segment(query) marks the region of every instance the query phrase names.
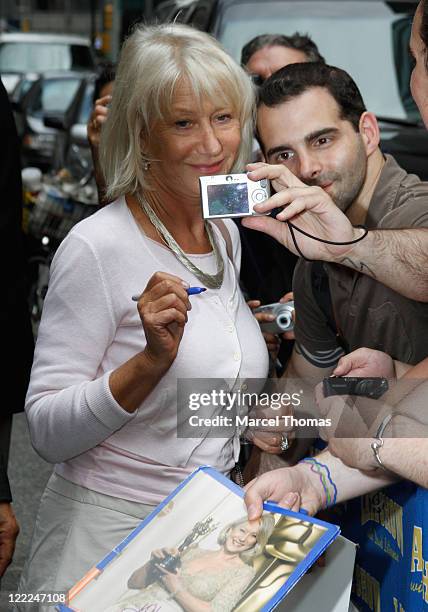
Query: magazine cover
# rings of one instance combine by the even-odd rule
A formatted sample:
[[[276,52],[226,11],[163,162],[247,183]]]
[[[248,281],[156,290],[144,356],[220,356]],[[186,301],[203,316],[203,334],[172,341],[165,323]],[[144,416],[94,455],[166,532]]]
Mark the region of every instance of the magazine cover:
[[[266,503],[264,514],[259,521],[248,521],[243,497],[245,491],[210,467],[202,467],[193,473],[169,496],[121,543],[83,577],[69,592],[68,604],[57,607],[60,612],[190,612],[208,610],[219,612],[271,611],[286,595],[299,579],[339,534],[339,528],[306,515],[282,509],[274,504]]]

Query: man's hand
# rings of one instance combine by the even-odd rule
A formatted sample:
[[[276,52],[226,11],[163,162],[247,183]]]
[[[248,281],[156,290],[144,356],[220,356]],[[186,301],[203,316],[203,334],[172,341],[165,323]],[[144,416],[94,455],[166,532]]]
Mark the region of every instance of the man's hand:
[[[279,336],[277,334],[262,332],[263,336],[265,340],[268,351],[273,361],[275,361],[277,358],[280,346]],[[252,311],[254,316],[258,322],[260,324],[264,322],[270,322],[274,320],[275,316],[271,314],[265,313],[255,313],[254,310],[260,306],[261,302],[258,300],[250,300],[246,303]]]
[[[111,95],[107,95],[102,98],[96,100],[94,108],[90,116],[87,126],[88,139],[92,148],[98,149],[100,141],[100,133],[102,126],[107,119],[108,111],[108,106],[112,99]]]
[[[354,228],[346,216],[335,204],[328,194],[320,186],[309,187],[302,182],[283,165],[270,165],[263,163],[256,163],[247,165],[249,171],[248,176],[251,180],[258,181],[264,179],[269,179],[277,193],[264,202],[255,206],[254,210],[258,213],[267,213],[276,208],[284,208],[275,219],[263,216],[245,217],[241,225],[267,233],[295,254],[299,255],[294,243],[288,226],[284,221],[291,221],[300,229],[315,237],[325,240],[337,242],[349,242],[361,236],[362,229]],[[338,246],[324,243],[305,236],[299,232],[295,231],[296,239],[300,249],[307,258],[315,260],[335,261],[343,258],[350,249],[351,245]]]
[[[338,376],[361,377],[383,377],[390,380],[395,379],[396,375],[393,359],[385,353],[380,351],[366,348],[360,348],[344,356],[339,360],[338,364],[332,374]]]
[[[11,504],[6,502],[0,502],[0,577],[2,577],[10,563],[11,563],[15,548],[15,544],[19,531],[19,526],[16,520]]]
[[[308,466],[304,464],[299,464],[293,467],[280,469],[267,472],[246,485],[245,501],[247,508],[249,520],[258,519],[262,514],[264,501],[272,501],[285,508],[297,511],[301,508],[305,509],[312,515],[316,514],[323,505],[323,493],[317,476],[313,477]]]

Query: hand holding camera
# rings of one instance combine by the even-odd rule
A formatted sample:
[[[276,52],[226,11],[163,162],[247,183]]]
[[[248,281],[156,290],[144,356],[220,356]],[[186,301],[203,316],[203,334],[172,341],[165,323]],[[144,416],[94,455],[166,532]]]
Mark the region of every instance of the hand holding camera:
[[[262,332],[274,334],[280,334],[294,330],[294,322],[293,318],[294,312],[294,301],[289,301],[284,303],[280,302],[270,304],[257,307],[253,310],[254,314],[258,314],[258,313],[270,315],[270,316],[268,321],[260,321],[260,325]]]

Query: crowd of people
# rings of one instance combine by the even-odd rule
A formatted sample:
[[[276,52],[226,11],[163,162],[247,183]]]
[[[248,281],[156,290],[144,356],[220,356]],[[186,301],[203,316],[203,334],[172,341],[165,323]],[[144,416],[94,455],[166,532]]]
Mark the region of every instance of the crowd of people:
[[[261,35],[243,47],[240,67],[211,36],[183,25],[138,26],[124,43],[116,72],[111,67],[99,84],[88,128],[100,200],[100,210],[74,227],[54,255],[25,405],[33,446],[55,468],[42,497],[31,547],[18,589],[25,592],[65,591],[145,518],[194,468],[207,463],[228,476],[239,461],[242,432],[237,429],[228,437],[177,438],[177,379],[206,377],[233,381],[231,391],[244,390],[248,379],[259,379],[261,389],[269,374],[280,377],[289,395],[311,382],[305,397],[314,413],[333,417],[337,427],[321,431],[326,448],[314,454],[311,441],[284,430],[246,432],[254,447],[244,472],[249,525],[262,524],[262,501],[272,500],[287,508],[314,514],[336,504],[383,488],[403,479],[428,488],[426,418],[422,415],[427,373],[428,297],[428,184],[403,169],[392,156],[382,153],[377,117],[367,109],[356,83],[344,70],[328,65],[309,36]],[[229,219],[207,222],[201,217],[199,176],[210,174],[225,175],[246,170],[251,181],[270,180],[275,194],[254,209],[259,213],[282,212],[248,217],[236,223]],[[421,0],[414,19],[409,47],[415,62],[410,91],[428,128],[428,2]],[[3,447],[0,462],[0,534],[0,575],[11,560],[17,531],[6,474],[10,414],[2,428]],[[320,383],[329,376],[384,377],[390,388],[379,400],[363,398],[350,405],[348,396],[325,397]],[[218,589],[193,592],[167,575],[155,598],[175,598],[182,610],[232,610],[236,597],[218,607],[214,600],[225,599]],[[270,315],[254,316],[251,308],[292,297],[295,305],[294,332],[281,338],[261,333],[259,323]],[[7,414],[23,405],[33,347],[28,334],[18,356],[15,342],[4,380],[16,380],[17,399]],[[19,179],[2,164],[2,178],[11,203],[19,200]],[[252,571],[250,558],[235,558],[236,574],[246,580]],[[142,592],[131,601],[148,603],[144,567],[134,578]],[[17,271],[10,280],[11,303],[22,302]],[[5,235],[12,236],[8,217],[2,225]],[[193,286],[208,288],[206,292],[191,296]],[[13,129],[8,126],[7,141],[15,143]],[[205,563],[193,555],[183,563]]]

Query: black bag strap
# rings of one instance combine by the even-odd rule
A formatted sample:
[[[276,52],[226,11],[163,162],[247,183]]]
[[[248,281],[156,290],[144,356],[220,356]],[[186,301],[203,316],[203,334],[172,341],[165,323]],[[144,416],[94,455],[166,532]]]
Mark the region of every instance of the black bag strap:
[[[311,277],[312,291],[315,299],[326,319],[327,327],[335,334],[338,345],[342,347],[345,353],[349,353],[349,347],[347,342],[337,324],[331,297],[329,282],[329,278],[322,261],[314,261],[311,265]]]
[[[317,304],[326,318],[329,329],[336,335],[338,331],[335,319],[332,303],[329,285],[329,279],[322,261],[314,261],[311,265],[311,277],[312,291]]]

